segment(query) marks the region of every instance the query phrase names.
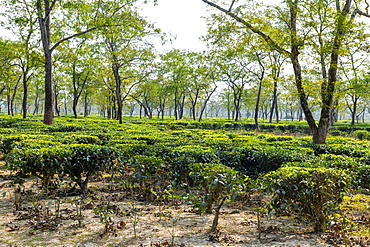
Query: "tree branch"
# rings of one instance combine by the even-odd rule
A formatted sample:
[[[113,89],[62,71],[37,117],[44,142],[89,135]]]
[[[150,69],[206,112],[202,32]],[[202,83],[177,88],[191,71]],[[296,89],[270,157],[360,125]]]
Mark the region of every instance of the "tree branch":
[[[250,23],[233,13],[210,1],[206,0],[201,0],[205,3],[223,12],[234,19],[238,22],[242,24],[249,29],[249,30],[263,38],[267,44],[271,46],[274,49],[288,57],[292,54],[288,51],[279,46],[275,41],[271,39],[271,37],[253,26]]]
[[[370,18],[370,14],[364,12],[359,10],[360,9],[355,9],[353,12],[351,17],[353,18],[357,14]]]
[[[230,12],[231,11],[234,4],[236,0],[233,0],[230,6],[228,11]]]
[[[102,26],[97,26],[86,30],[79,33],[74,34],[68,37],[62,39],[56,43],[55,42],[54,46],[49,50],[52,51],[56,48],[61,44],[64,42],[69,40],[75,37],[81,36],[82,35],[93,31],[100,28],[104,27],[113,26],[111,25],[100,25]]]

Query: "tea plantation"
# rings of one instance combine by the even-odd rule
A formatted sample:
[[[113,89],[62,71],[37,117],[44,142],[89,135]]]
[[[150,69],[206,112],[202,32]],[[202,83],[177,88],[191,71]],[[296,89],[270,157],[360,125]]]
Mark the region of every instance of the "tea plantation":
[[[54,203],[78,196],[85,205],[88,199],[92,204],[92,209],[104,227],[100,234],[102,238],[120,229],[113,224],[110,217],[113,213],[108,204],[99,206],[94,201],[101,191],[110,194],[117,193],[125,196],[122,200],[128,200],[156,205],[165,205],[169,208],[175,205],[189,205],[198,214],[214,214],[212,224],[203,227],[213,235],[218,231],[222,208],[241,204],[257,212],[258,222],[267,215],[278,217],[298,217],[316,233],[326,234],[326,244],[367,244],[370,234],[370,205],[368,195],[370,184],[370,143],[367,129],[370,125],[355,129],[345,124],[334,127],[326,144],[313,144],[307,127],[302,123],[261,124],[261,132],[254,132],[252,123],[237,123],[220,120],[210,120],[200,123],[193,121],[156,120],[133,118],[126,118],[122,126],[113,120],[96,117],[77,119],[66,117],[57,118],[54,126],[44,125],[41,119],[35,117],[25,120],[3,116],[0,122],[0,147],[3,163],[2,170],[6,169],[8,175],[1,176],[4,183],[0,189],[4,196],[14,200],[14,212],[23,212],[28,202],[34,210],[41,200]],[[360,211],[365,213],[362,218],[356,218],[347,211],[360,200],[366,204]],[[28,198],[25,187],[31,183],[38,186],[33,192],[40,196],[38,200]],[[100,181],[107,186],[98,190],[94,184]],[[79,203],[72,203],[74,212],[78,216]],[[259,223],[255,228],[260,236],[262,229]],[[52,220],[61,215],[55,211]],[[83,220],[83,216],[80,212],[79,226]],[[349,201],[354,195],[358,201]],[[258,197],[264,197],[259,202],[254,200]],[[174,245],[176,241],[168,243]]]

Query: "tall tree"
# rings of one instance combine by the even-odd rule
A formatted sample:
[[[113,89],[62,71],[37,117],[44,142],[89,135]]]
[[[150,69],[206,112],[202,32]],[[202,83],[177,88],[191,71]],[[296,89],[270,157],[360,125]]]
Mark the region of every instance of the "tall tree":
[[[348,0],[328,2],[328,7],[335,10],[330,17],[327,26],[330,30],[328,34],[331,41],[330,57],[328,63],[328,78],[322,81],[321,88],[321,110],[319,122],[317,124],[309,106],[303,84],[303,78],[300,55],[305,44],[305,30],[298,29],[306,19],[301,15],[304,9],[302,6],[321,4],[327,2],[323,0],[317,1],[289,0],[283,1],[286,5],[286,9],[280,9],[276,19],[261,26],[257,21],[262,22],[260,18],[256,19],[251,12],[243,11],[243,6],[238,6],[234,9],[235,0],[233,0],[231,5],[225,8],[213,1],[201,0],[205,3],[221,11],[242,25],[250,31],[259,36],[272,48],[289,58],[292,64],[295,77],[295,84],[299,95],[300,103],[308,124],[313,134],[313,143],[325,143],[330,123],[330,115],[332,107],[335,88],[337,77],[340,52],[343,45],[343,41],[351,28],[356,14],[369,15],[358,9],[359,3],[352,7],[352,1]],[[281,34],[288,33],[287,42],[289,45],[289,50],[275,39],[276,32],[274,32],[277,28],[270,23],[282,21],[286,23],[286,30],[279,30]],[[266,30],[266,26],[271,27]]]
[[[14,64],[19,67],[19,73],[21,73],[21,81],[23,89],[22,110],[23,118],[27,117],[29,86],[30,78],[37,72],[36,70],[41,67],[42,62],[41,57],[38,51],[38,41],[35,37],[37,27],[36,18],[36,10],[34,5],[29,4],[29,1],[25,0],[19,1],[1,1],[1,15],[4,17],[3,26],[10,30],[17,41],[17,46],[14,50],[16,58]]]
[[[71,1],[62,2],[58,0],[35,0],[37,9],[37,18],[40,32],[45,63],[45,95],[44,118],[44,123],[50,125],[54,123],[53,98],[53,62],[53,52],[63,43],[76,37],[88,34],[95,30],[105,27],[113,27],[126,24],[132,21],[131,19],[122,19],[117,17],[115,13],[122,13],[122,8],[131,6],[136,1],[132,0],[108,1],[93,1],[87,2],[75,1]],[[58,19],[52,19],[54,15],[58,15]],[[54,20],[55,24],[51,21]]]
[[[190,77],[191,68],[189,64],[186,60],[186,52],[178,49],[174,49],[160,56],[163,63],[163,69],[162,71],[168,79],[168,89],[170,89],[172,93],[174,101],[173,102],[175,119],[182,119],[183,117],[185,103],[187,92],[186,93],[187,87]]]

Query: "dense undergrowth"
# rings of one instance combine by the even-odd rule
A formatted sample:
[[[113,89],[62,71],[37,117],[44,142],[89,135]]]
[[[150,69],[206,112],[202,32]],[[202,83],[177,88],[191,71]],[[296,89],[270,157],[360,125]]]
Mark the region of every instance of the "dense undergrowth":
[[[0,124],[0,148],[7,168],[17,174],[12,185],[20,184],[31,175],[40,179],[44,191],[51,196],[60,186],[78,187],[86,197],[90,191],[88,185],[94,175],[109,177],[112,184],[130,192],[138,199],[153,202],[168,202],[176,197],[186,203],[191,203],[200,212],[215,213],[212,230],[216,230],[218,215],[221,207],[227,201],[248,197],[254,193],[273,194],[273,200],[261,206],[271,213],[282,214],[296,214],[309,220],[313,225],[314,231],[323,232],[328,225],[333,214],[340,212],[339,206],[345,194],[351,191],[367,191],[370,187],[370,144],[368,132],[370,125],[365,125],[354,127],[343,123],[333,128],[326,144],[317,145],[312,143],[308,128],[304,123],[284,121],[278,124],[262,123],[259,132],[252,131],[254,124],[246,122],[236,123],[224,120],[208,120],[201,123],[188,120],[175,121],[170,119],[156,120],[133,118],[126,118],[124,124],[120,125],[115,121],[96,117],[77,119],[66,117],[57,118],[54,126],[43,125],[41,119],[36,117],[25,120],[17,118],[2,117]]]

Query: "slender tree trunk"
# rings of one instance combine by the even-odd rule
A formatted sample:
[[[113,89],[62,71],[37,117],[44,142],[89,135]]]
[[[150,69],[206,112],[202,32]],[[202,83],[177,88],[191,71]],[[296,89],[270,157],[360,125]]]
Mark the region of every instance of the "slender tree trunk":
[[[59,103],[58,99],[59,93],[57,89],[57,85],[55,84],[54,84],[54,96],[55,112],[58,117],[60,116],[60,108],[59,105],[58,107]]]
[[[202,119],[202,117],[204,113],[208,102],[213,93],[216,91],[217,87],[216,85],[213,90],[209,93],[203,104],[202,108],[199,115],[198,121],[199,123]]]
[[[87,92],[84,96],[84,117],[90,116],[89,115],[89,104],[88,95]]]
[[[355,96],[354,96],[352,109],[349,105],[349,107],[351,114],[351,124],[352,126],[355,125],[356,118],[357,108],[358,100],[359,98]]]
[[[39,108],[39,87],[40,86],[36,85],[36,91],[35,95],[34,108],[33,115],[38,114]]]
[[[181,97],[181,101],[179,102],[180,104],[178,110],[179,108],[179,119],[182,119],[183,118],[185,103],[185,95],[182,95]]]
[[[231,120],[231,116],[230,101],[230,86],[228,86],[227,97],[227,112],[228,120]]]
[[[269,122],[272,123],[273,115],[275,110],[276,118],[276,122],[278,122],[278,118],[279,118],[278,114],[277,99],[277,80],[278,79],[274,78],[274,88],[273,93],[272,106],[271,106]]]
[[[258,89],[256,102],[255,107],[254,119],[255,125],[255,127],[258,131],[259,127],[259,120],[258,122],[259,116],[259,107],[261,95],[262,87],[262,80],[259,80],[259,84]]]
[[[49,0],[44,0],[44,6],[43,8],[41,0],[37,0],[38,20],[41,33],[41,37],[44,55],[45,61],[45,88],[44,111],[44,124],[51,125],[54,123],[54,109],[53,111],[54,104],[54,100],[52,70],[52,51],[50,48],[50,22],[51,8]],[[44,17],[42,16],[44,11]]]
[[[27,107],[28,91],[28,75],[26,71],[23,74],[23,94],[22,107],[23,119],[26,119],[27,117]]]
[[[113,66],[112,64],[112,69],[114,74],[116,86],[115,91],[116,96],[117,100],[117,120],[119,121],[119,125],[123,123],[122,118],[122,103],[121,82],[121,78],[119,72],[119,66],[117,62],[114,62]]]
[[[21,79],[21,77],[19,77],[16,84],[13,89],[13,92],[10,98],[10,110],[11,116],[14,116],[15,108],[14,104],[15,98],[15,97],[17,93],[18,86]]]

